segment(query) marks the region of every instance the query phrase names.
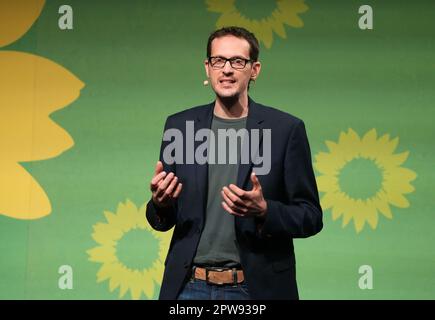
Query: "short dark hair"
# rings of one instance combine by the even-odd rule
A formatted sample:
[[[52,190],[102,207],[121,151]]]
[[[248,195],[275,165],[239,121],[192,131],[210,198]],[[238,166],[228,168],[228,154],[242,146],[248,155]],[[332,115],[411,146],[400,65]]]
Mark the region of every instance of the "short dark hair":
[[[259,44],[257,39],[253,33],[244,28],[235,26],[228,26],[217,30],[210,34],[207,45],[207,58],[210,58],[211,54],[211,46],[214,39],[229,35],[236,36],[234,37],[245,39],[249,43],[250,47],[250,59],[257,62],[259,55]]]

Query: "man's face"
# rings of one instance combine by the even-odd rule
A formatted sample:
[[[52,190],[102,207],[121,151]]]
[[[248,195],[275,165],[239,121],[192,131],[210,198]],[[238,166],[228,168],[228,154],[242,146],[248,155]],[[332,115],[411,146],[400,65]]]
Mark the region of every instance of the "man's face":
[[[261,66],[259,62],[248,62],[243,69],[236,69],[232,67],[229,61],[226,62],[223,68],[214,68],[206,59],[205,66],[207,76],[210,80],[210,84],[218,97],[225,98],[237,97],[247,92],[248,85],[250,80],[255,80],[259,73]],[[250,59],[249,52],[250,46],[248,42],[244,39],[229,35],[214,39],[212,42],[211,51],[211,57],[230,58]]]

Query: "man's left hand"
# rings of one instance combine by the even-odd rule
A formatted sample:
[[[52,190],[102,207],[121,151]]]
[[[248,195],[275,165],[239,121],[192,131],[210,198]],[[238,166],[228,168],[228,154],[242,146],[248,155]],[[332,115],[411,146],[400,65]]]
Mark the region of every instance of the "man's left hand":
[[[254,172],[250,176],[253,186],[252,190],[248,191],[242,189],[231,183],[228,187],[223,187],[221,194],[223,198],[222,207],[229,213],[237,216],[246,217],[256,217],[265,218],[267,210],[267,203],[264,199],[260,182]]]

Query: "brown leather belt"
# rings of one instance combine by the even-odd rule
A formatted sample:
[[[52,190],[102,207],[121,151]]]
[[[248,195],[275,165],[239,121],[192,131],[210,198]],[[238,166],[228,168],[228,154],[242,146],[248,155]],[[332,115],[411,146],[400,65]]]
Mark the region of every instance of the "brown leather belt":
[[[220,285],[231,284],[235,285],[244,281],[244,275],[242,270],[237,270],[236,268],[228,269],[210,268],[194,267],[193,270],[192,277],[195,279],[203,280],[208,283]]]

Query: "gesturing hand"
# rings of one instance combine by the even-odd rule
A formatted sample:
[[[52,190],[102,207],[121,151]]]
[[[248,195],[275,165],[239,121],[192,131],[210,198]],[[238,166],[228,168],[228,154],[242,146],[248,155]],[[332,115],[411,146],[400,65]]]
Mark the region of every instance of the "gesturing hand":
[[[163,165],[161,161],[158,161],[155,168],[155,172],[150,184],[150,188],[152,192],[152,199],[154,203],[157,207],[165,208],[171,206],[178,197],[181,192],[182,188],[182,184],[178,182],[178,178],[171,172],[168,174],[163,171]]]
[[[223,198],[222,206],[228,213],[243,217],[265,217],[267,210],[267,203],[264,199],[261,186],[259,181],[254,172],[250,176],[253,186],[252,190],[248,191],[242,189],[231,183],[228,187],[223,187],[221,194]]]

